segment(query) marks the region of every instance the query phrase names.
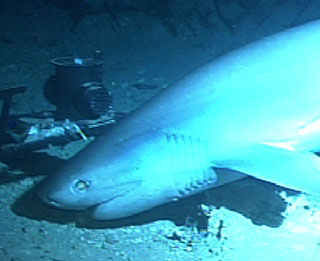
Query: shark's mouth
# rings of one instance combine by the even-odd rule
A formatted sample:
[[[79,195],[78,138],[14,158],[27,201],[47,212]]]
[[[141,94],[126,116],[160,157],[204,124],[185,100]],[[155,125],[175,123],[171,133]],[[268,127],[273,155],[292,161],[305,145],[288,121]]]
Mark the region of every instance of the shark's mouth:
[[[135,184],[132,187],[132,182],[124,191],[122,186],[122,192],[107,200],[101,202],[91,207],[92,215],[94,219],[102,220],[115,219],[123,217],[128,215],[128,209],[131,209],[133,204],[138,200],[136,197],[135,192],[139,187],[140,189],[141,181],[133,183]]]

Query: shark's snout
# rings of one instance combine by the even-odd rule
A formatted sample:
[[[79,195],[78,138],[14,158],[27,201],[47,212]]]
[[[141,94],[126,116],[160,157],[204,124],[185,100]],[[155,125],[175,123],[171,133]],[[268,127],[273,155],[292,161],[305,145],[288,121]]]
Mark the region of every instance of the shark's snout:
[[[39,195],[40,199],[46,203],[47,204],[53,207],[63,209],[71,209],[70,206],[66,205],[61,201],[60,197],[57,197],[56,194],[46,192],[45,190],[41,189],[38,195]],[[78,209],[79,207],[79,206],[76,208],[71,208],[74,209]]]
[[[51,206],[59,208],[61,207],[61,204],[54,199],[50,197],[51,196],[47,194],[42,191],[40,191],[39,196],[45,203]]]
[[[129,181],[118,180],[117,182],[113,179],[100,179],[91,177],[90,179],[85,179],[81,177],[74,178],[75,174],[68,176],[67,174],[64,176],[60,176],[60,180],[48,178],[44,183],[38,193],[38,195],[44,202],[53,207],[66,210],[72,210],[81,211],[91,209],[95,212],[96,209],[107,208],[111,216],[113,211],[113,210],[119,206],[123,206],[122,211],[129,207],[128,204],[133,206],[134,202],[129,201],[135,196],[130,196],[127,199],[128,194],[136,190],[141,184],[141,179],[136,179]]]
[[[38,195],[44,202],[51,206],[62,209],[77,210],[85,210],[93,204],[89,199],[86,200],[87,196],[86,194],[89,189],[89,182],[85,180],[76,180],[73,182],[68,181],[62,182],[55,182],[49,177],[44,183],[40,190],[39,189]]]

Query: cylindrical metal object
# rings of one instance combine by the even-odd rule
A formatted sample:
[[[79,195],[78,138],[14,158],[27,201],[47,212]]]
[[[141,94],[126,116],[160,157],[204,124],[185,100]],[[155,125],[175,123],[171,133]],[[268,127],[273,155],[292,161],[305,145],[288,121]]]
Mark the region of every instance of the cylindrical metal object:
[[[86,83],[94,82],[102,85],[102,78],[103,60],[96,58],[63,57],[59,57],[51,60],[51,63],[55,66],[54,87],[53,93],[54,95],[54,103],[57,108],[57,118],[70,118],[75,120],[90,116],[92,118],[96,118],[100,116],[90,112],[83,115],[82,111],[77,109],[82,106],[79,104],[75,107],[73,103],[74,97],[78,95],[82,92],[82,86]]]

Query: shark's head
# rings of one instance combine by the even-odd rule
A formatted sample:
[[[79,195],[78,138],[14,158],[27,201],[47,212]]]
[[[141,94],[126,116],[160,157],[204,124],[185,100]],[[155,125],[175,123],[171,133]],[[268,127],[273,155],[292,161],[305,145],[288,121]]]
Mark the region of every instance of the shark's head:
[[[120,218],[132,215],[143,211],[155,206],[169,201],[176,196],[174,190],[170,185],[170,181],[163,176],[156,173],[160,171],[161,166],[154,165],[159,163],[160,158],[150,155],[155,153],[150,152],[148,146],[133,144],[135,146],[126,146],[114,153],[109,154],[101,151],[98,145],[94,146],[80,155],[70,160],[62,170],[58,174],[48,178],[41,189],[39,195],[45,202],[57,208],[73,210],[83,210],[92,209],[94,219],[107,220]],[[119,143],[116,147],[122,147]]]

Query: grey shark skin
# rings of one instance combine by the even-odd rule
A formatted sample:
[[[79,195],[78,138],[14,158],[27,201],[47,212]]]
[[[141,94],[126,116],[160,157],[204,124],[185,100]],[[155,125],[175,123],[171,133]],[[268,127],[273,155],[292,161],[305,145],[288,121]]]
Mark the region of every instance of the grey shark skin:
[[[196,71],[179,82],[174,86],[165,90],[106,132],[81,153],[69,161],[58,175],[48,179],[40,193],[41,198],[49,204],[64,209],[83,210],[93,208],[93,218],[105,220],[126,217],[165,203],[226,183],[240,177],[238,173],[214,171],[220,168],[234,170],[293,189],[316,195],[320,195],[320,160],[313,152],[320,150],[320,21],[315,21],[268,37],[219,58]]]

